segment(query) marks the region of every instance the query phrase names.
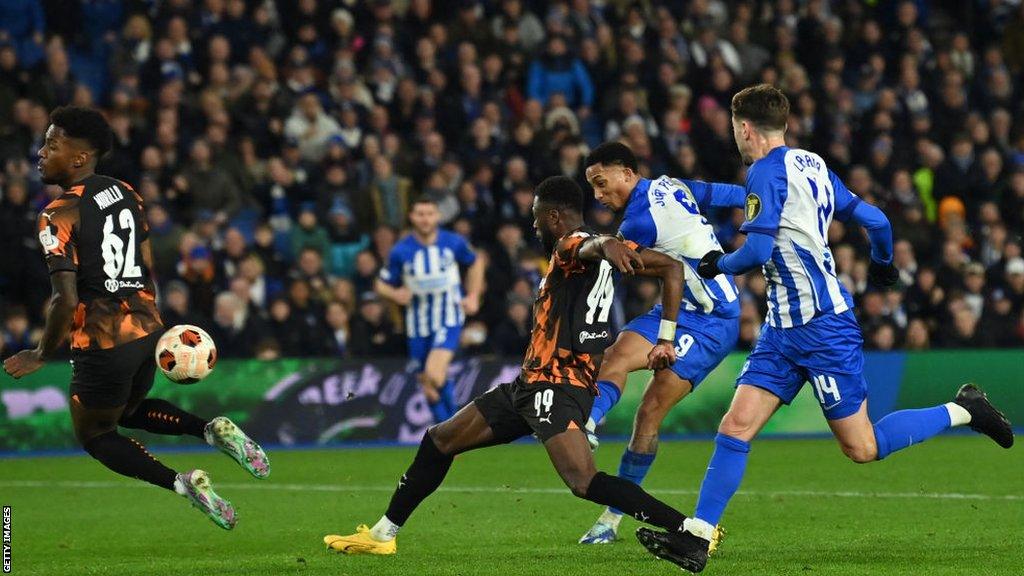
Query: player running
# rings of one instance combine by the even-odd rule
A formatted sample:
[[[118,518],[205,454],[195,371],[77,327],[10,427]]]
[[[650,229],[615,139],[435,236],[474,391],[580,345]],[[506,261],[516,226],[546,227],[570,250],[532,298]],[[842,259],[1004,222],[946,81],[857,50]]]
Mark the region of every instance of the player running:
[[[406,308],[405,321],[410,359],[416,372],[436,423],[440,423],[454,415],[458,408],[454,395],[454,385],[448,377],[449,366],[458,348],[462,328],[466,315],[472,316],[478,311],[483,287],[484,265],[466,241],[459,235],[439,228],[440,213],[436,202],[428,196],[422,196],[414,201],[409,214],[412,232],[394,246],[375,284],[375,290],[386,299]],[[463,297],[459,266],[467,266],[466,293]]]
[[[750,166],[747,176],[746,220],[741,229],[748,237],[740,251],[724,256],[718,250],[707,253],[697,270],[706,279],[723,273],[741,274],[760,266],[769,284],[766,326],[739,376],[732,404],[720,425],[715,448],[701,486],[695,517],[685,521],[685,532],[658,532],[640,527],[636,537],[653,553],[695,573],[704,569],[714,528],[743,478],[750,443],[782,403],[788,404],[808,380],[842,451],[856,463],[872,462],[932,437],[954,426],[968,425],[1008,449],[1014,442],[1010,424],[973,383],[962,386],[952,402],[926,409],[897,411],[872,424],[867,415],[861,332],[852,310],[852,299],[837,278],[826,235],[833,217],[865,227],[871,243],[870,279],[875,285],[891,286],[899,276],[892,262],[892,230],[883,212],[855,197],[815,153],[785,146],[784,137],[790,106],[784,93],[766,83],[739,91],[732,100],[732,120],[736,142],[744,162]]]
[[[396,534],[419,504],[439,487],[457,454],[477,448],[507,443],[533,433],[544,445],[556,470],[575,496],[613,506],[651,524],[675,531],[685,517],[627,480],[596,471],[590,448],[583,430],[596,390],[594,382],[596,368],[610,336],[609,314],[614,295],[613,266],[623,273],[660,277],[663,283],[664,307],[667,316],[674,319],[681,297],[684,273],[678,262],[653,250],[634,252],[635,245],[607,236],[594,235],[583,226],[583,193],[571,178],[561,176],[549,178],[539,185],[533,208],[534,224],[551,260],[534,306],[535,324],[519,377],[478,397],[450,419],[427,430],[410,467],[401,478],[384,515],[371,529],[361,524],[356,533],[346,536],[328,535],[323,540],[331,550],[348,554],[393,554],[396,550]],[[675,360],[671,346],[652,349],[649,359],[651,369],[663,367]]]
[[[196,436],[229,455],[258,479],[269,475],[269,462],[262,449],[224,416],[208,421],[161,399],[145,398],[153,384],[156,365],[153,351],[164,328],[154,299],[153,264],[142,198],[126,183],[94,173],[97,161],[111,148],[112,132],[100,112],[75,106],[55,109],[39,155],[38,168],[44,183],[59,185],[65,192],[44,209],[39,219],[39,238],[48,265],[53,290],[42,338],[37,348],[20,352],[4,361],[4,370],[16,379],[36,371],[54,354],[70,331],[73,372],[70,387],[70,411],[76,437],[88,454],[116,473],[137,478],[180,494],[222,528],[233,529],[237,518],[231,503],[215,494],[207,473],[199,469],[179,474],[162,464],[136,440],[118,433],[117,426],[139,429],[158,434]]]
[[[597,447],[596,426],[619,399],[629,373],[645,367],[648,354],[654,346],[674,347],[677,359],[668,370],[656,371],[648,385],[636,414],[631,439],[621,458],[618,475],[641,485],[651,467],[657,452],[659,428],[669,411],[695,388],[734,348],[738,338],[740,306],[732,276],[721,274],[710,280],[701,279],[695,271],[701,257],[709,251],[722,249],[712,227],[701,213],[712,207],[741,202],[745,192],[741,186],[680,180],[665,176],[652,180],[639,177],[637,158],[625,144],[610,141],[595,148],[586,161],[586,176],[598,201],[623,215],[618,235],[625,239],[666,254],[684,263],[686,284],[682,303],[674,320],[664,319],[661,304],[629,322],[606,353],[597,382],[600,395],[595,401],[586,428],[593,447]],[[605,544],[615,540],[622,513],[610,507],[602,513],[593,526],[578,542],[584,544]]]

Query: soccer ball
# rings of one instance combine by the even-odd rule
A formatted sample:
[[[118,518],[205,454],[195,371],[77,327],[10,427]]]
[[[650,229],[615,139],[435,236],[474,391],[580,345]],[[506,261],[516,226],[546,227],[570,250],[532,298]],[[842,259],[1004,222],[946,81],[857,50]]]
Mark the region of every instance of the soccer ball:
[[[200,328],[192,325],[178,325],[169,329],[158,341],[155,354],[157,364],[168,379],[180,384],[192,384],[204,378],[213,370],[217,357],[216,347],[210,335]]]

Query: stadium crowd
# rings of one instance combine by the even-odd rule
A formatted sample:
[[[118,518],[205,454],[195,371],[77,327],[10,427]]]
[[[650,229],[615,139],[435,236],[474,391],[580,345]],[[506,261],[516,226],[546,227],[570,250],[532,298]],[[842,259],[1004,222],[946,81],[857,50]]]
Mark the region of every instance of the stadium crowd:
[[[400,355],[405,346],[400,314],[373,293],[373,280],[403,228],[409,202],[422,193],[437,200],[444,225],[467,237],[488,262],[483,306],[462,331],[464,353],[521,356],[527,342],[533,298],[545,263],[532,229],[532,188],[546,176],[562,173],[583,181],[586,151],[607,139],[622,139],[641,157],[643,174],[743,183],[745,174],[731,135],[729,100],[738,89],[761,80],[780,86],[793,102],[787,141],[820,153],[854,193],[884,209],[895,229],[898,289],[877,292],[866,284],[868,245],[861,231],[832,223],[835,269],[856,299],[867,347],[879,350],[1024,346],[1024,114],[1018,92],[1024,70],[1024,6],[1019,2],[677,1],[385,0],[215,0],[115,1],[0,0],[0,357],[34,345],[50,288],[36,234],[37,213],[60,189],[42,185],[34,165],[51,108],[69,103],[105,109],[115,134],[114,148],[97,171],[130,182],[146,201],[165,324],[194,323],[211,331],[224,358],[329,355],[361,358]],[[741,347],[751,346],[765,314],[762,276],[742,277]],[[657,285],[631,279],[617,297],[619,322],[646,311],[657,298]],[[711,215],[728,250],[741,244],[739,210]],[[615,215],[595,204],[587,217],[598,230],[614,232]]]

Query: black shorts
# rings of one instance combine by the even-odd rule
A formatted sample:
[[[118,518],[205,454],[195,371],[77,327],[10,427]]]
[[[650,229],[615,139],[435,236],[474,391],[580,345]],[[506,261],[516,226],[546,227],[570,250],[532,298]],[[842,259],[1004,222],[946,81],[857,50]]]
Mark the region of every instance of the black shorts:
[[[70,395],[87,408],[110,408],[126,405],[130,399],[138,400],[146,396],[153,384],[156,367],[154,354],[157,342],[164,331],[160,330],[144,337],[113,348],[72,352],[73,373],[70,388]]]
[[[533,433],[543,442],[569,429],[584,429],[593,404],[593,396],[589,390],[577,386],[540,383],[528,384],[518,379],[510,383],[504,383],[476,398],[474,402],[495,435],[495,443],[506,443]]]

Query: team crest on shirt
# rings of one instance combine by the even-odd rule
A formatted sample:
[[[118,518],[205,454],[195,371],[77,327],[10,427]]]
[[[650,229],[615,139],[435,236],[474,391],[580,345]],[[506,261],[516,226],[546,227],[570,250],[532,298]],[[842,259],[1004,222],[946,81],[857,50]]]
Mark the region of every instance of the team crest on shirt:
[[[44,252],[55,252],[59,247],[59,240],[57,236],[57,231],[55,226],[51,225],[47,225],[38,233],[39,240]]]
[[[753,221],[760,214],[762,207],[762,202],[758,195],[754,193],[749,193],[746,198],[745,211],[747,221]]]

